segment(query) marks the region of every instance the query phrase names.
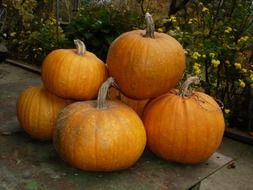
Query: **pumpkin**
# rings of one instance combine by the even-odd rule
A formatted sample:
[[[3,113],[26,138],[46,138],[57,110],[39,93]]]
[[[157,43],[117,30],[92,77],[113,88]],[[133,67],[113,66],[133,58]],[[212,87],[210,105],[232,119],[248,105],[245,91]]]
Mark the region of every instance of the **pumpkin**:
[[[118,100],[124,103],[129,106],[141,117],[144,109],[146,105],[149,101],[149,99],[139,100],[134,99],[130,98],[129,98],[120,92],[120,90],[114,87],[111,87],[109,90],[108,95],[108,99],[114,100]]]
[[[153,100],[145,109],[143,115],[143,122],[146,129],[148,142],[147,142],[149,149],[159,157],[171,161],[189,164],[196,164],[205,161],[214,153],[221,143],[225,127],[223,114],[219,106],[212,97],[202,92],[191,92],[188,87],[190,83],[195,83],[200,80],[196,77],[190,77],[184,84],[182,90],[179,92],[175,93],[176,91],[167,93],[160,96]]]
[[[106,62],[108,66],[109,73],[115,80],[119,87],[121,92],[128,97],[135,99],[146,99],[158,96],[173,88],[179,81],[182,77],[185,67],[185,57],[184,50],[179,42],[174,38],[168,35],[169,34],[155,32],[154,24],[151,15],[148,13],[146,14],[147,26],[146,32],[145,30],[133,30],[122,34],[112,42],[108,52]]]
[[[106,80],[107,76],[106,69],[103,62],[92,53],[86,50],[85,46],[83,42],[79,40],[75,40],[76,49],[58,49],[54,50],[47,55],[43,62],[42,67],[42,80],[46,88],[51,92],[61,97],[79,100],[86,100],[95,98],[97,96],[98,90],[102,83]]]
[[[16,109],[18,119],[21,125],[25,132],[35,139],[42,140],[51,140],[53,135],[53,130],[58,113],[66,106],[72,102],[72,101],[60,98],[53,94],[47,91],[44,87],[40,86],[32,86],[22,91],[17,100]]]
[[[74,167],[88,171],[111,171],[124,169],[129,167],[135,163],[141,155],[146,145],[146,136],[145,129],[141,120],[135,112],[128,106],[118,101],[106,100],[105,99],[109,86],[113,83],[113,79],[109,78],[100,88],[97,101],[93,100],[73,103],[65,108],[63,110],[59,115],[54,132],[53,142],[56,150],[62,159]]]

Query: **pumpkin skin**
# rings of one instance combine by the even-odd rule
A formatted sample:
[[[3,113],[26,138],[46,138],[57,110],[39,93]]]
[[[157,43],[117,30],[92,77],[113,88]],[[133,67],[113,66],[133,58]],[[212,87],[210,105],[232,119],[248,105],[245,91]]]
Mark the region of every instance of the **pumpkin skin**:
[[[53,141],[56,150],[62,159],[64,160],[74,167],[88,171],[108,171],[121,170],[129,167],[134,164],[141,155],[146,144],[146,133],[142,121],[132,109],[126,105],[117,101],[113,101],[107,100],[107,108],[101,109],[96,108],[96,102],[94,101],[77,102],[66,107],[59,115],[54,133]]]
[[[39,140],[51,140],[53,136],[53,130],[57,116],[62,109],[73,101],[62,99],[47,91],[44,87],[38,86],[33,86],[26,89],[19,95],[16,106],[17,117],[21,125],[25,132],[29,134],[33,138]]]
[[[185,67],[185,56],[183,48],[177,40],[167,34],[154,32],[154,38],[145,37],[145,30],[134,30],[129,32],[124,33],[114,40],[109,49],[106,62],[108,66],[109,75],[115,78],[115,80],[119,87],[121,92],[128,97],[135,99],[146,99],[156,97],[168,91],[174,87],[182,77]]]
[[[109,90],[108,95],[108,99],[114,100],[118,100],[124,103],[129,106],[141,117],[143,112],[146,105],[149,101],[149,99],[140,100],[136,100],[131,98],[129,98],[124,95],[117,89],[113,87],[112,86]]]
[[[75,49],[56,49],[48,54],[43,62],[42,67],[42,80],[46,88],[51,92],[61,97],[66,98],[78,100],[87,100],[95,98],[101,85],[107,78],[107,73],[103,62],[92,53],[88,51],[84,51],[83,55],[79,55]]]
[[[167,160],[181,163],[192,164],[196,164],[205,161],[214,153],[221,143],[225,127],[223,115],[219,105],[215,102],[213,98],[206,94],[201,92],[194,92],[190,97],[183,97],[173,93],[167,93],[155,99],[149,104],[147,106],[143,114],[143,121],[146,129],[149,149],[158,156]]]

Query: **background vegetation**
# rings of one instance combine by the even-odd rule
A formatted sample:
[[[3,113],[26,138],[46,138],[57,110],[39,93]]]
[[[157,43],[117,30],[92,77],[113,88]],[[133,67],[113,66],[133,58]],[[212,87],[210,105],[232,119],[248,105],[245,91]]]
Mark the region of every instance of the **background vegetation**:
[[[57,48],[68,48],[73,47],[73,39],[78,38],[82,40],[86,43],[87,49],[95,53],[99,57],[105,61],[107,52],[111,42],[122,33],[137,28],[143,28],[143,15],[147,11],[154,15],[156,26],[158,32],[163,32],[175,37],[181,43],[185,49],[187,57],[187,68],[186,75],[198,75],[201,79],[201,85],[205,92],[211,95],[224,104],[224,112],[229,126],[236,126],[243,130],[253,130],[252,123],[252,110],[253,68],[252,64],[253,58],[253,2],[250,0],[233,0],[229,1],[217,0],[160,0],[156,1],[146,0],[136,0],[122,1],[118,0],[110,1],[99,1],[85,0],[81,1],[80,6],[76,10],[70,8],[73,1],[61,1],[60,8],[60,14],[61,18],[56,18],[56,1],[50,0],[39,1],[33,0],[14,1],[10,0],[3,0],[1,6],[7,10],[7,14],[6,23],[3,29],[1,38],[6,42],[11,53],[12,57],[26,61],[40,66],[47,53]],[[67,20],[64,24],[64,19]]]

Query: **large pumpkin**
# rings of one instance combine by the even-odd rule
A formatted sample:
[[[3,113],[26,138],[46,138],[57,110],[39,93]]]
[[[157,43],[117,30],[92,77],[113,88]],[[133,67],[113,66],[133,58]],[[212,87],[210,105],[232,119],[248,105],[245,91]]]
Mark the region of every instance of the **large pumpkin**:
[[[219,106],[213,98],[202,92],[193,92],[191,93],[187,90],[183,90],[182,93],[167,93],[153,100],[145,109],[143,115],[143,121],[146,129],[149,149],[158,156],[167,160],[183,163],[193,164],[202,162],[209,158],[216,150],[220,144],[223,136],[225,124],[222,112]],[[197,78],[190,78],[186,84],[184,89],[188,89],[188,84]]]
[[[54,145],[61,158],[73,166],[80,169],[90,171],[111,171],[124,169],[129,167],[134,164],[141,155],[144,149],[146,142],[146,133],[142,121],[132,109],[126,105],[117,101],[105,101],[106,92],[110,83],[113,81],[110,77],[102,86],[98,96],[98,101],[87,101],[74,103],[66,107],[59,115],[54,133]]]
[[[86,50],[85,46],[83,42],[79,40],[75,40],[76,48],[78,49],[59,49],[55,50],[48,54],[43,62],[42,67],[42,79],[45,86],[48,90],[61,97],[80,100],[85,100],[95,98],[102,83],[106,80],[107,76],[106,70],[103,62],[92,53]]]
[[[120,92],[120,90],[114,87],[111,87],[109,90],[108,95],[108,99],[114,100],[118,100],[124,103],[129,106],[141,117],[144,109],[146,105],[149,101],[149,99],[139,100],[134,99],[130,98],[129,98]]]
[[[109,74],[114,78],[123,94],[134,99],[146,99],[160,95],[166,92],[176,85],[182,77],[185,67],[185,57],[184,50],[177,40],[165,33],[159,33],[154,31],[154,24],[151,15],[147,13],[146,15],[147,23],[147,30],[135,30],[124,33],[114,40],[109,49],[106,62],[108,66]]]
[[[49,92],[44,88],[40,86],[30,87],[26,89],[19,95],[16,106],[17,113],[17,117],[20,123],[22,128],[32,137],[39,140],[51,140],[53,135],[53,130],[58,113],[66,106],[72,102],[72,101],[60,98]]]

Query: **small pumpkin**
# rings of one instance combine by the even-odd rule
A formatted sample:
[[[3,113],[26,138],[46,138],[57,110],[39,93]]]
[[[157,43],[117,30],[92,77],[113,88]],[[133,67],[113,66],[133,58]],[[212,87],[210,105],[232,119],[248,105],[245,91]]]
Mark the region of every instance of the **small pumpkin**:
[[[142,121],[134,111],[128,106],[118,101],[114,101],[106,100],[106,96],[109,86],[114,82],[112,78],[109,78],[100,88],[97,101],[86,101],[73,103],[65,108],[59,115],[55,129],[53,141],[56,151],[59,153],[60,157],[71,165],[77,168],[88,171],[111,171],[124,169],[129,167],[135,163],[141,155],[146,145],[146,133]]]
[[[190,77],[184,84],[182,89],[179,93],[175,93],[176,91],[167,93],[156,98],[145,108],[143,115],[143,121],[146,129],[148,142],[147,143],[150,150],[160,157],[167,160],[181,163],[194,164],[202,162],[209,158],[214,153],[221,143],[225,127],[223,114],[219,106],[212,97],[202,92],[191,92],[188,88],[191,83],[195,83],[200,80],[196,77]]]
[[[168,35],[169,34],[155,32],[153,20],[151,15],[147,12],[146,16],[147,26],[147,30],[133,30],[122,34],[114,40],[109,49],[106,62],[108,66],[109,74],[114,77],[122,93],[128,97],[135,99],[146,99],[156,97],[168,91],[176,85],[182,77],[185,67],[185,55],[184,50],[180,43],[174,38]]]
[[[53,130],[58,113],[66,106],[72,102],[72,101],[60,98],[53,94],[47,91],[44,87],[40,86],[31,86],[26,89],[19,95],[16,106],[17,117],[21,125],[25,132],[35,139],[42,140],[51,140],[53,135]]]
[[[114,100],[118,100],[124,103],[129,106],[141,117],[144,109],[146,105],[149,101],[149,99],[140,100],[136,100],[131,98],[129,98],[121,93],[120,90],[114,87],[111,87],[109,90],[108,95],[108,99]]]
[[[103,62],[92,53],[86,50],[84,43],[80,40],[75,40],[76,49],[58,49],[54,50],[47,55],[43,62],[42,67],[42,80],[46,88],[51,92],[61,97],[79,100],[86,100],[95,98],[97,96],[98,90],[101,85],[107,78],[107,74],[105,66]]]

